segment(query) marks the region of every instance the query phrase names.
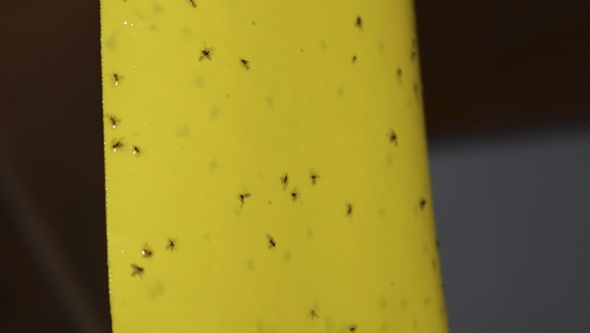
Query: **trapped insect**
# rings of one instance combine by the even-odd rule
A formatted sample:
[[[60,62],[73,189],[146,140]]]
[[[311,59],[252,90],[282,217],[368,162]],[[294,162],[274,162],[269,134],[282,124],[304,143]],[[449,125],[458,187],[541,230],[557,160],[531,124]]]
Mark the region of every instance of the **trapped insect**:
[[[205,43],[205,46],[203,50],[201,51],[201,55],[199,59],[199,61],[202,61],[205,57],[210,60],[212,60],[211,56],[212,54],[211,52],[215,50],[214,48],[207,48]]]
[[[271,249],[271,248],[276,246],[276,244],[272,236],[271,236],[267,234],[267,239],[268,237],[269,244],[268,248]]]
[[[153,253],[151,251],[149,247],[146,243],[141,253],[144,258],[148,258],[152,256]]]
[[[195,9],[197,7],[196,3],[192,0],[188,0],[192,5]]]
[[[315,317],[320,318],[315,312],[316,311],[312,310],[311,311],[308,316],[313,320]]]
[[[310,177],[312,181],[312,185],[315,185],[317,180],[320,176],[316,173],[315,173],[313,169],[312,169],[310,173]]]
[[[173,239],[169,238],[167,244],[166,249],[170,249],[171,251],[175,251],[174,250],[176,246],[175,241],[176,243],[177,239]]]
[[[119,78],[120,78],[118,74],[115,73],[114,75],[115,81],[115,86],[117,86],[119,82]]]
[[[353,323],[349,328],[350,331],[353,332],[357,330],[355,329],[359,326],[354,325]]]
[[[140,147],[134,146],[132,146],[133,150],[133,154],[139,155],[140,153],[141,155],[141,152],[139,148]]]
[[[108,117],[112,124],[112,127],[115,128],[117,124],[118,123],[120,122],[120,118],[119,120],[116,116],[112,115],[105,115]]]
[[[244,59],[240,59],[240,62],[243,64],[246,69],[250,69],[249,64],[251,62]]]
[[[133,267],[132,277],[136,275],[139,275],[141,279],[144,273],[144,268],[138,266],[134,264],[131,264],[132,269]]]
[[[119,148],[123,146],[123,143],[122,142],[123,138],[117,140],[115,137],[115,139],[112,140],[115,141],[115,140],[117,141],[112,144],[112,147],[114,151],[116,151],[118,147]]]
[[[353,57],[352,63],[354,63],[356,61],[357,57],[356,55],[354,56]]]
[[[390,140],[390,142],[394,142],[397,147],[397,136],[395,132],[391,129],[388,135]]]
[[[420,208],[423,209],[424,209],[425,203],[426,205],[426,201],[425,199],[421,199],[420,204]]]
[[[248,198],[252,195],[249,193],[244,193],[242,194],[238,194],[237,198],[238,197],[240,199],[241,203],[241,209],[245,203],[245,198]]]
[[[347,214],[349,217],[352,213],[352,204],[348,203],[350,204],[345,205],[347,206]]]
[[[291,194],[294,202],[301,197],[301,196],[296,186],[292,191]]]
[[[361,31],[362,29],[362,20],[360,16],[357,16],[357,21],[356,19],[355,26],[358,27]]]
[[[288,176],[289,175],[285,174],[286,175],[280,178],[282,184],[283,184],[284,189],[285,191],[288,184]]]

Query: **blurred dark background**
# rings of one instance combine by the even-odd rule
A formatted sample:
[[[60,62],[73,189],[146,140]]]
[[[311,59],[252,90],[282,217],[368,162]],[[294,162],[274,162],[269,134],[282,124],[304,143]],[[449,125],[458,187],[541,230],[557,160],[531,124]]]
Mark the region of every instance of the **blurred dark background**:
[[[585,318],[590,312],[589,208],[590,192],[590,27],[588,17],[590,2],[569,0],[473,1],[448,2],[421,0],[416,3],[419,41],[435,207],[451,332],[590,332],[590,324]],[[68,0],[58,1],[5,1],[0,8],[0,307],[0,332],[109,332],[110,326],[107,278],[100,64],[100,28],[99,3]]]

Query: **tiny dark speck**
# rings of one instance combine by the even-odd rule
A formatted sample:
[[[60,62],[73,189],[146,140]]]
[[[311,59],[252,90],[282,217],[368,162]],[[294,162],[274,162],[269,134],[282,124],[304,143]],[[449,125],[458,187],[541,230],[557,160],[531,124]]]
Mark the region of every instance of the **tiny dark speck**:
[[[356,54],[354,57],[353,55],[353,59],[352,62],[354,63],[356,61],[357,57]]]
[[[426,205],[426,201],[425,199],[421,199],[420,204],[420,208],[423,209],[424,209],[425,203]]]

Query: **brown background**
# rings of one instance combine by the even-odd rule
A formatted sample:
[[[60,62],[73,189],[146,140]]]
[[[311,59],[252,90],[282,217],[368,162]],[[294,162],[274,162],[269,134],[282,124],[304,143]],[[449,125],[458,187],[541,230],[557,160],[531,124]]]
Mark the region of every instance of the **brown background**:
[[[0,11],[0,194],[0,332],[45,332],[108,331],[110,327],[107,280],[101,95],[99,2],[70,1],[33,1],[3,2]],[[483,136],[498,137],[530,130],[542,131],[556,127],[590,123],[590,100],[587,96],[590,86],[590,29],[586,21],[590,8],[590,2],[573,0],[471,1],[447,2],[424,0],[416,3],[420,53],[429,139],[433,143],[449,140],[464,141]]]

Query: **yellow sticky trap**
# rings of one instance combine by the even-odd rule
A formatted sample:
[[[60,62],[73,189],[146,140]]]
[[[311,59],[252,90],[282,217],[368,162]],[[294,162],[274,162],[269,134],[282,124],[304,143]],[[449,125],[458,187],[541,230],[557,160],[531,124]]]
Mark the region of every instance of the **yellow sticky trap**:
[[[102,0],[102,54],[108,247],[111,312],[114,332],[408,332],[447,332],[446,318],[433,219],[412,1],[280,1],[232,2]]]

